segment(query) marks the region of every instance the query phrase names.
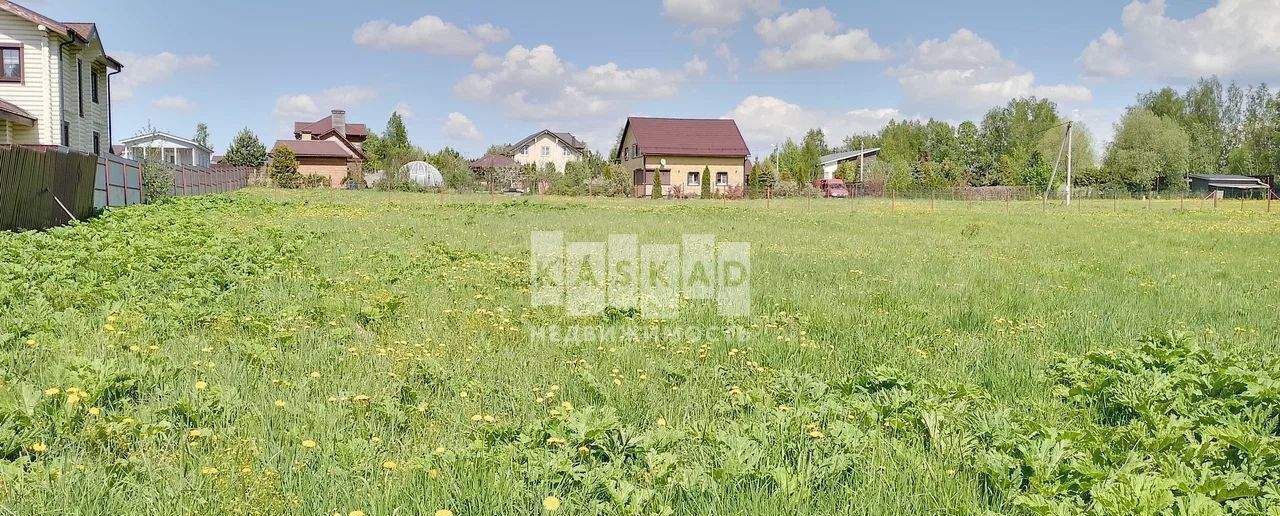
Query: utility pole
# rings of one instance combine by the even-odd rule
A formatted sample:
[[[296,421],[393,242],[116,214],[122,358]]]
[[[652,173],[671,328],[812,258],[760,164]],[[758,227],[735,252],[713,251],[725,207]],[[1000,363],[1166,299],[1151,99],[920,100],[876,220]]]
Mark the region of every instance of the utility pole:
[[[1067,206],[1070,206],[1072,201],[1073,179],[1072,147],[1073,125],[1073,121],[1068,121],[1067,126],[1067,137],[1066,141],[1067,151],[1067,189],[1065,201]]]

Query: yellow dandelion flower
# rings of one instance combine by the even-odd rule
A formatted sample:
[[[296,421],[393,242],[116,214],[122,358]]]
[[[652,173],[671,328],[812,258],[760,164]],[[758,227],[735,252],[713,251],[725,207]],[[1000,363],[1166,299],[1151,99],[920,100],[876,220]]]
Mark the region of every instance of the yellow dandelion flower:
[[[454,512],[448,509],[440,509],[435,512],[435,516],[454,516]]]
[[[40,453],[45,453],[48,449],[47,445],[42,442],[37,442],[30,445],[29,447],[33,452]]]
[[[320,372],[316,371],[312,371],[309,376],[314,379],[317,379],[321,377],[321,376]]]
[[[197,390],[203,390],[207,388],[207,384],[205,381],[199,380],[195,382],[194,387]]]
[[[561,500],[555,496],[547,496],[543,501],[543,507],[545,511],[549,512],[553,512],[559,509],[561,505]]]
[[[286,405],[284,401],[280,399],[276,399],[273,404],[277,407],[280,408],[286,407],[284,406]]]
[[[572,404],[568,401],[565,401],[561,403],[561,407],[565,412],[569,412],[573,410],[574,408]]]
[[[44,390],[44,394],[47,396],[54,396],[60,393],[62,391],[56,387],[51,387]]]
[[[364,512],[360,510],[353,510],[348,513],[348,516],[366,516],[365,512]]]
[[[89,415],[98,416],[101,414],[101,409],[98,407],[91,407],[88,410]]]
[[[387,470],[393,470],[397,469],[398,465],[395,461],[391,460],[387,460],[382,463],[382,467]]]
[[[304,439],[301,443],[301,447],[309,449],[316,448],[317,444],[314,440],[310,439]]]
[[[478,422],[482,420],[483,416],[479,414],[476,414],[470,417],[471,421]]]
[[[439,478],[441,474],[439,470],[435,468],[430,468],[427,473],[429,477],[430,478],[435,479]]]
[[[657,426],[661,427],[665,427],[667,425],[667,421],[663,418],[658,418],[656,422]]]
[[[443,447],[438,447],[433,450],[434,455],[440,455],[445,454],[447,450]]]
[[[201,468],[200,473],[203,475],[207,475],[209,476],[218,474],[218,469],[213,467],[206,466]]]

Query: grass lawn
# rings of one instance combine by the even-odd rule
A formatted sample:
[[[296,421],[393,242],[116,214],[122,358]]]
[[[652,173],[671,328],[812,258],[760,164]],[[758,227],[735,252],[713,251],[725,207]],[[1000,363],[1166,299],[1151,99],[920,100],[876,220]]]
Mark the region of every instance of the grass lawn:
[[[0,507],[17,514],[431,514],[446,508],[457,514],[946,514],[1081,512],[1212,514],[1280,514],[1280,378],[1274,353],[1280,337],[1280,206],[1227,201],[1212,210],[1170,202],[1084,202],[1069,210],[1032,203],[808,200],[673,202],[633,199],[518,198],[369,192],[252,190],[114,211],[90,223],[40,234],[0,235]],[[529,306],[529,232],[564,231],[569,241],[604,241],[609,234],[638,234],[641,243],[679,243],[681,233],[705,233],[752,244],[752,317],[726,322],[709,305],[687,302],[676,325],[743,325],[746,341],[569,342],[531,339],[529,325],[586,324],[649,329],[659,324],[620,313],[593,319],[566,319],[562,310]]]

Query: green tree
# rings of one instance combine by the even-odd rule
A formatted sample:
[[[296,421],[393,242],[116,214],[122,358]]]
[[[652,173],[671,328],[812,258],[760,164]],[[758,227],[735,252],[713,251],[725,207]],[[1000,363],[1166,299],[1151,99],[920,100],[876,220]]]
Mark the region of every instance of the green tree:
[[[195,135],[193,141],[206,148],[212,148],[209,141],[210,139],[210,135],[208,127],[205,123],[201,122],[196,125]]]
[[[405,125],[401,116],[398,112],[393,112],[389,118],[382,139],[386,148],[395,149],[406,149],[410,147],[410,142]]]
[[[1190,142],[1188,136],[1175,120],[1158,116],[1146,108],[1136,108],[1130,110],[1118,125],[1115,139],[1109,147],[1104,164],[1104,176],[1110,182],[1123,185],[1132,192],[1143,192],[1155,188],[1159,182],[1166,187],[1178,189],[1186,186],[1183,180],[1188,171]]]
[[[701,175],[701,189],[700,196],[704,199],[712,198],[711,177],[711,170],[707,165]]]
[[[283,145],[278,145],[273,149],[271,156],[270,177],[278,188],[297,188],[301,186],[302,178],[298,170],[299,164],[295,152]]]
[[[651,188],[651,199],[662,199],[663,195],[661,179],[661,172],[655,170],[653,173],[653,178]]]
[[[267,150],[257,136],[249,128],[244,128],[235,137],[221,162],[229,165],[251,167],[255,169],[261,168],[267,161]]]

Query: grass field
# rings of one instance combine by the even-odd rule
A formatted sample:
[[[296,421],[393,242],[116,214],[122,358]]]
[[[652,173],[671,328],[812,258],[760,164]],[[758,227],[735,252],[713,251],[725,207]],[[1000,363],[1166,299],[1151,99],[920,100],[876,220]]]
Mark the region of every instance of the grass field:
[[[1175,203],[1085,203],[1070,210],[1033,203],[954,203],[808,200],[669,202],[631,199],[521,199],[356,192],[252,190],[118,210],[87,224],[38,234],[0,234],[0,512],[23,514],[402,514],[729,514],[1280,514],[1280,375],[1275,350],[1280,340],[1280,216],[1259,203],[1182,211]],[[752,317],[724,322],[705,304],[687,303],[675,325],[742,324],[751,336],[745,341],[566,342],[530,340],[530,325],[583,323],[646,328],[659,324],[615,312],[597,319],[569,320],[559,309],[530,307],[528,245],[531,230],[563,230],[570,241],[601,241],[611,233],[635,233],[642,243],[677,243],[685,232],[752,244]]]

